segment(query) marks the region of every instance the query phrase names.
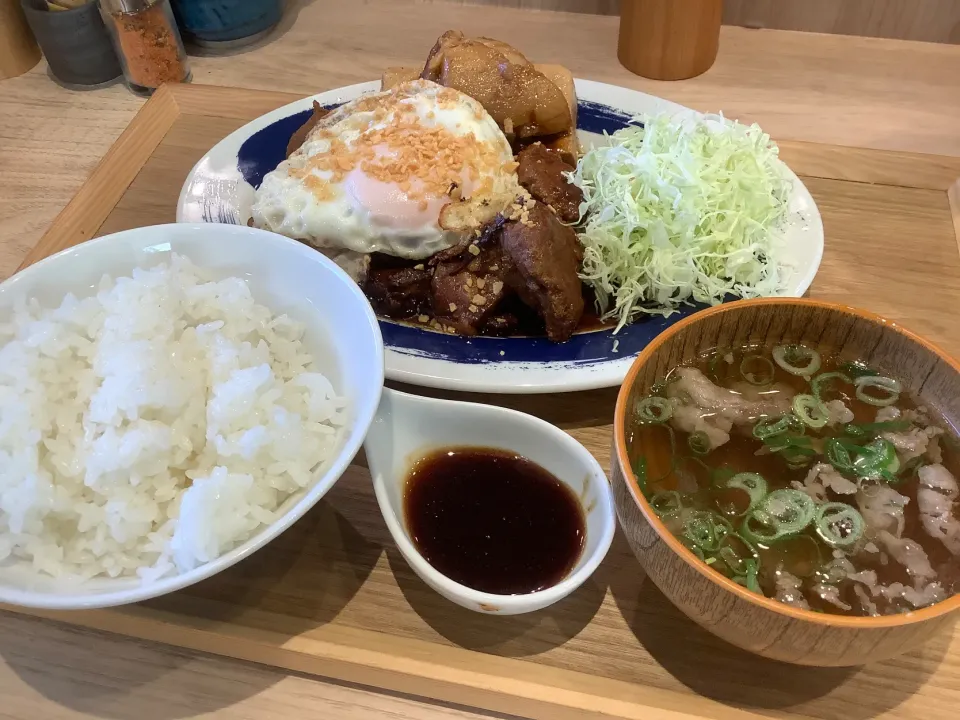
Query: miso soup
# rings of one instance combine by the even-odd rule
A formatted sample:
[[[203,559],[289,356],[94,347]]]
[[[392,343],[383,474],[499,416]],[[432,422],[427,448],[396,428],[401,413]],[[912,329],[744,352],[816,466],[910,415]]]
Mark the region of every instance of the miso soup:
[[[899,381],[861,363],[826,357],[807,347],[796,345],[713,351],[693,365],[675,368],[634,406],[627,440],[640,488],[666,527],[704,563],[754,592],[798,608],[843,615],[874,616],[914,611],[960,592],[960,514],[956,432],[930,408],[910,401]]]

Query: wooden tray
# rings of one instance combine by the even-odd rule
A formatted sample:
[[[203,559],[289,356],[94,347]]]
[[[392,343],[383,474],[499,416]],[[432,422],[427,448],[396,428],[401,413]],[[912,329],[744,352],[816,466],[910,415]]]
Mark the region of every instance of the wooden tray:
[[[659,719],[765,717],[859,720],[886,718],[955,719],[960,702],[960,630],[898,660],[852,669],[794,668],[753,657],[714,638],[674,609],[651,584],[619,536],[596,576],[566,601],[534,615],[495,619],[459,609],[426,587],[398,556],[379,514],[366,469],[357,463],[317,507],[288,532],[248,560],[210,580],[166,598],[122,609],[73,613],[30,613],[73,624],[485,709],[546,720],[593,718]],[[860,305],[903,323],[960,356],[960,328],[953,315],[960,306],[960,159],[783,141],[782,156],[805,181],[822,211],[827,239],[823,265],[810,293],[814,297]],[[94,236],[141,225],[174,221],[177,195],[188,170],[212,145],[249,120],[297,98],[286,94],[195,86],[162,89],[148,102],[27,259],[25,265]],[[565,428],[608,466],[615,390],[544,397],[477,397],[535,413]]]

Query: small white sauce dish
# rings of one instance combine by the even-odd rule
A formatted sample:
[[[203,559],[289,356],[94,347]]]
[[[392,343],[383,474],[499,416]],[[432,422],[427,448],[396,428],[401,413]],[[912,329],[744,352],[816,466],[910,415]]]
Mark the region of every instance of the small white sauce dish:
[[[183,255],[218,278],[239,277],[245,279],[255,299],[276,314],[284,313],[306,325],[302,342],[314,357],[316,368],[331,380],[337,393],[346,399],[347,413],[337,452],[313,472],[312,484],[289,497],[277,511],[277,518],[238,546],[215,559],[186,572],[147,583],[138,579],[94,579],[84,583],[68,583],[35,571],[27,560],[0,562],[0,602],[45,609],[85,609],[126,604],[167,594],[206,579],[242,560],[277,537],[313,507],[339,479],[360,448],[378,405],[383,384],[384,353],[378,322],[361,290],[337,265],[312,248],[279,235],[242,226],[209,224],[173,224],[139,228],[98,238],[56,254],[20,272],[0,285],[0,323],[20,298],[35,298],[48,307],[59,305],[66,292],[85,298],[95,294],[102,275],[129,276],[135,267],[149,268],[170,260],[171,252]]]
[[[552,605],[575,591],[597,568],[610,548],[616,525],[611,487],[603,470],[590,452],[564,431],[545,421],[517,411],[481,404],[425,398],[385,388],[364,445],[378,503],[387,526],[402,555],[424,582],[447,599],[468,609],[488,614],[511,615],[535,611]],[[502,595],[477,591],[450,579],[431,566],[417,549],[407,529],[404,508],[406,479],[415,462],[434,451],[450,446],[493,448],[515,453],[541,466],[567,485],[579,499],[585,518],[586,536],[582,552],[572,570],[558,583],[546,589],[528,594]]]

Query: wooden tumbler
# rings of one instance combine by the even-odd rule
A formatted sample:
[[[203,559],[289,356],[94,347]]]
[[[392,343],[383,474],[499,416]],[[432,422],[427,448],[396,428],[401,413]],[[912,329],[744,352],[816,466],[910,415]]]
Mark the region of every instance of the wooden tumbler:
[[[19,0],[0,0],[0,79],[16,77],[33,68],[40,61],[41,53],[32,33],[26,22]]]
[[[711,67],[717,55],[722,14],[722,0],[622,0],[618,52],[619,61],[633,73],[655,80],[680,80],[700,75]]]

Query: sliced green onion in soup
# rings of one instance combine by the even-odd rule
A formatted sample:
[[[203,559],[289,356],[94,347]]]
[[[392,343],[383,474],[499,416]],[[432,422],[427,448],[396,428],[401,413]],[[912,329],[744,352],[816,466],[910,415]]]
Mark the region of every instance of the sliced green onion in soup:
[[[756,592],[760,592],[756,578],[761,562],[757,548],[738,534],[730,534],[724,538],[718,551],[713,557],[712,567],[742,585]]]
[[[673,405],[668,399],[656,396],[649,396],[638,401],[635,407],[635,415],[638,422],[647,424],[652,423],[662,423],[668,421],[673,413]]]
[[[787,433],[775,435],[764,439],[763,442],[773,452],[781,453],[785,456],[800,456],[813,457],[818,454],[813,448],[811,439],[800,434]]]
[[[647,496],[647,488],[652,485],[656,486],[667,478],[673,473],[677,463],[676,451],[675,434],[673,428],[668,425],[659,424],[667,430],[669,436],[670,452],[671,461],[669,465],[661,476],[654,478],[650,478],[647,465],[646,456],[641,456],[633,467],[637,479],[637,483],[643,493]]]
[[[755,509],[746,515],[740,529],[740,536],[753,544],[767,546],[788,534],[782,532],[776,519],[761,511]]]
[[[811,439],[800,435],[785,435],[769,438],[764,441],[771,451],[780,454],[791,469],[798,469],[806,466],[818,455],[817,451],[813,448]]]
[[[741,377],[749,383],[758,387],[764,387],[769,386],[773,382],[775,375],[775,370],[773,362],[769,359],[763,356],[762,355],[746,355],[741,362],[739,369]]]
[[[813,521],[816,510],[816,506],[812,498],[804,492],[794,489],[780,489],[772,492],[766,497],[760,507],[766,513],[776,518],[782,531],[788,534],[797,533],[805,528]]]
[[[647,469],[645,457],[642,456],[637,459],[632,468],[635,474],[637,480],[637,484],[642,493],[646,496],[647,490]]]
[[[696,431],[687,436],[688,446],[692,452],[698,455],[704,455],[710,452],[712,448],[712,444],[706,432],[700,431]]]
[[[743,574],[745,569],[744,566],[746,558],[739,556],[734,549],[729,547],[721,547],[716,555],[733,574]]]
[[[829,502],[820,506],[817,510],[815,520],[817,533],[827,544],[835,548],[844,549],[852,547],[862,538],[865,527],[864,519],[858,511],[848,504],[836,502]]]
[[[829,463],[837,470],[841,472],[853,472],[854,467],[853,462],[853,458],[845,443],[841,440],[837,438],[832,437],[826,439],[824,443],[824,452]]]
[[[754,426],[752,432],[753,436],[761,440],[765,440],[785,432],[792,429],[796,418],[792,415],[788,415],[777,418],[761,418]]]
[[[679,374],[670,374],[664,379],[656,382],[652,385],[650,393],[655,396],[657,395],[661,395],[665,392],[669,385],[677,381],[679,378]]]
[[[829,414],[826,407],[819,399],[812,395],[806,394],[799,394],[794,397],[792,405],[794,413],[805,425],[814,429],[825,427],[829,420]]]
[[[895,379],[877,375],[858,377],[854,382],[857,398],[868,404],[880,407],[884,407],[896,403],[899,398],[901,390],[901,383]]]
[[[803,345],[780,345],[773,348],[772,355],[776,364],[789,373],[796,376],[809,377],[815,374],[821,366],[821,357],[819,352]]]
[[[739,473],[729,478],[724,484],[724,487],[738,489],[746,492],[750,500],[748,511],[765,499],[768,493],[768,483],[762,475],[755,473]]]
[[[884,473],[896,473],[900,468],[899,458],[896,453],[896,448],[891,442],[883,438],[877,438],[860,449],[858,457],[853,461],[853,469],[856,474],[865,477],[870,477],[876,475],[884,476]]]
[[[735,475],[736,471],[728,465],[722,465],[722,466],[715,468],[711,471],[711,481],[712,485],[719,487],[723,486],[725,482]]]
[[[822,373],[813,378],[811,382],[812,395],[820,402],[824,402],[823,395],[829,385],[834,381],[838,381],[849,384],[853,381],[847,376],[840,372],[829,372]]]
[[[802,531],[813,521],[816,513],[816,504],[805,492],[793,489],[780,489],[772,492],[755,508],[750,511],[746,516],[740,530],[741,536],[753,543],[767,546],[779,540]]]
[[[879,375],[879,373],[863,363],[858,361],[853,362],[845,362],[840,366],[839,370],[853,381],[861,377]]]
[[[892,420],[890,421],[860,424],[850,423],[844,427],[844,432],[851,436],[861,438],[870,437],[883,432],[900,432],[908,430],[913,424],[907,420]]]
[[[721,546],[715,555],[721,563],[715,568],[722,571],[725,567],[731,576],[746,575],[748,571],[748,563],[752,562],[755,564],[759,563],[759,553],[756,547],[736,533],[727,535],[721,542]]]
[[[720,544],[724,537],[733,533],[733,529],[729,522],[716,513],[709,511],[692,511],[684,521],[681,536],[689,548],[697,548],[705,553],[714,553],[720,548]]]
[[[757,579],[759,568],[759,561],[748,561],[745,562],[746,568],[746,574],[731,578],[736,582],[752,592],[763,595],[762,590]]]
[[[824,440],[824,454],[832,466],[840,472],[853,474],[860,478],[881,479],[888,483],[895,484],[901,480],[895,475],[900,468],[900,463],[894,444],[883,438],[876,438],[866,445],[862,446],[840,437],[831,437]]]
[[[669,491],[659,491],[650,496],[648,501],[656,514],[660,517],[671,517],[676,515],[684,508],[682,496],[678,491],[671,490]]]

